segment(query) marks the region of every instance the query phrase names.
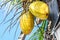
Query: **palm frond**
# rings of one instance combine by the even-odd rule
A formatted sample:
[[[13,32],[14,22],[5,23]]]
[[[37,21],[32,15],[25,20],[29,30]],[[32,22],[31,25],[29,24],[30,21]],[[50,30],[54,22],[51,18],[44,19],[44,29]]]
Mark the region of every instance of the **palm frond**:
[[[19,26],[19,21],[18,24],[17,24],[14,36],[14,40],[15,40],[16,34],[17,31]]]
[[[10,10],[11,2],[10,4],[7,11],[6,15],[2,22],[0,24],[1,24],[5,21],[7,16],[9,15],[8,11]]]
[[[16,12],[17,12],[19,8],[17,9],[16,10],[11,20],[10,24],[12,23],[14,18],[17,14]],[[10,25],[9,31],[10,31],[11,27]],[[20,12],[21,12],[21,11],[20,10]]]
[[[45,30],[44,30],[47,23],[45,22],[47,21],[43,21],[42,24],[42,25],[39,29],[38,28],[36,32],[32,34],[32,36],[28,39],[31,40],[43,40],[44,38],[44,34]]]
[[[5,4],[5,7],[7,3],[11,1],[9,0],[7,1],[2,1],[2,4],[0,6],[0,10]]]
[[[17,13],[11,18],[5,22],[4,23],[4,24],[10,21],[14,18],[16,18],[14,17],[18,15],[18,14],[22,12],[23,11],[20,11]]]
[[[20,15],[8,26],[4,31],[2,35],[4,35],[6,31],[7,31],[10,26],[11,26],[14,27],[17,22],[22,15],[23,14]],[[14,26],[12,26],[12,25],[13,25]]]
[[[5,33],[7,31],[11,25],[15,25],[17,21],[13,22],[14,24],[11,23],[9,26],[8,24],[8,26],[4,31],[2,35],[3,37]]]
[[[8,8],[5,18],[3,20],[0,24],[2,24],[6,20],[7,17],[10,13],[17,6],[21,4],[21,2],[14,5],[13,5],[13,7],[11,8],[11,10],[10,10],[10,7],[11,5],[9,5],[9,8]],[[21,8],[22,6],[17,9]],[[10,4],[11,4],[11,3]],[[9,10],[10,10],[10,11]],[[8,12],[9,11],[9,12]]]

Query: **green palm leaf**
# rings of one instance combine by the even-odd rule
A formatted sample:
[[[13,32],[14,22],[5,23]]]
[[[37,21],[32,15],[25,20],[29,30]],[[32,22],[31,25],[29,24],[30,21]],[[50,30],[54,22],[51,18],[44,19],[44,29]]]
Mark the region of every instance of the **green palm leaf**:
[[[49,23],[45,20],[43,21],[42,22],[42,26],[34,33],[33,34],[29,39],[30,40],[43,40],[44,39],[44,35],[45,29],[47,26],[45,26]]]

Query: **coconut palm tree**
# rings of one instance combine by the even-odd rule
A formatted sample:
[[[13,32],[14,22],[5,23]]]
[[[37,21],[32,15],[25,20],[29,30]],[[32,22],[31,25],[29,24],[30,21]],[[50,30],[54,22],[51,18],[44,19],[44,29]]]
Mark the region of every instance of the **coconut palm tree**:
[[[0,9],[3,9],[4,7],[6,7],[7,4],[9,4],[5,14],[7,15],[4,18],[0,24],[6,24],[7,22],[10,22],[10,24],[8,25],[8,27],[5,29],[5,31],[2,33],[5,34],[6,31],[9,30],[10,33],[11,29],[17,24],[17,26],[15,31],[15,35],[16,35],[16,33],[18,28],[19,22],[20,21],[19,18],[24,14],[22,13],[23,11],[27,12],[29,9],[28,10],[30,3],[32,3],[33,1],[40,1],[40,0],[3,0],[0,5]],[[38,26],[38,28],[37,31],[35,33],[33,33],[33,35],[30,37],[29,40],[43,40],[44,39],[44,34],[45,34],[45,28],[47,28],[48,22],[47,20],[45,20],[41,22],[42,23],[42,26],[40,27],[37,24],[40,24],[40,22],[39,22],[40,20],[36,20],[37,18],[35,20],[36,25]],[[24,34],[22,31],[20,32],[20,38],[21,40],[24,40],[27,35]],[[7,21],[5,21],[6,19],[10,15],[10,12],[14,10],[13,16],[9,19]],[[48,3],[50,0],[48,1],[48,0],[43,0],[43,1]],[[23,37],[22,37],[23,34]],[[17,15],[19,15],[17,16]],[[37,23],[36,22],[37,22]],[[46,27],[45,27],[46,26]],[[15,37],[15,36],[14,37]]]

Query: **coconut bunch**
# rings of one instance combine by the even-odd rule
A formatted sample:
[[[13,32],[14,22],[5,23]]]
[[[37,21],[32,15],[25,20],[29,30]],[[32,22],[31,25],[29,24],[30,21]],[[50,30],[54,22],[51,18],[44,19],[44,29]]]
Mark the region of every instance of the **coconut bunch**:
[[[49,9],[48,5],[44,2],[39,0],[21,0],[23,3],[23,9],[22,16],[20,18],[20,24],[21,32],[22,30],[23,34],[28,35],[31,33],[34,27],[34,23],[35,25],[34,20],[38,18],[39,20],[36,21],[37,24],[41,23],[38,21],[41,21],[42,25],[41,28],[37,29],[40,31],[35,31],[37,32],[35,33],[40,35],[38,38],[42,40],[43,40],[44,36],[45,29],[46,25],[45,27],[46,23],[45,25],[47,18],[48,20],[49,14]],[[42,23],[42,22],[43,22],[44,23]],[[40,33],[39,34],[39,32],[40,32]],[[34,36],[35,36],[35,35],[34,34]],[[37,37],[37,36],[36,35],[36,37]],[[31,38],[30,37],[30,39],[31,39]]]
[[[37,18],[38,18],[43,21],[43,20],[47,20],[47,19],[49,15],[49,9],[48,5],[44,2],[38,0],[32,1],[34,0],[22,0],[23,4],[23,9],[25,10],[21,13],[23,14],[20,18],[20,25],[21,29],[24,34],[27,34],[31,33],[31,32],[34,27],[34,17]],[[25,3],[25,4],[24,5],[24,3]]]

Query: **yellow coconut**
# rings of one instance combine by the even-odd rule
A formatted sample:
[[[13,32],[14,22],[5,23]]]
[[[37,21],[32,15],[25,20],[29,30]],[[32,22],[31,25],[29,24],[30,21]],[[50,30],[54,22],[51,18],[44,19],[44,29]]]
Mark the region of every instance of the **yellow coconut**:
[[[31,32],[34,26],[34,17],[29,11],[25,13],[20,17],[20,27],[23,33],[26,34],[32,33]]]
[[[36,1],[32,3],[31,3],[29,7],[29,11],[35,16],[38,18],[40,18],[42,20],[46,20],[48,17],[49,12],[49,8],[47,4],[44,2],[40,1]]]

